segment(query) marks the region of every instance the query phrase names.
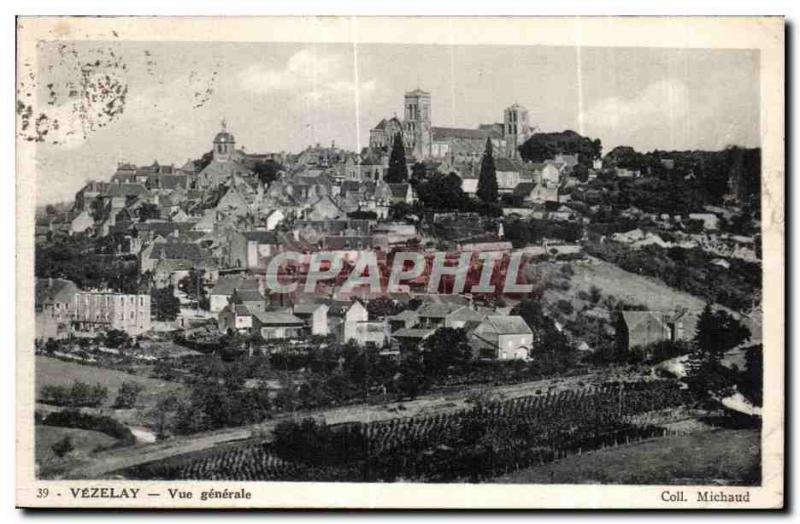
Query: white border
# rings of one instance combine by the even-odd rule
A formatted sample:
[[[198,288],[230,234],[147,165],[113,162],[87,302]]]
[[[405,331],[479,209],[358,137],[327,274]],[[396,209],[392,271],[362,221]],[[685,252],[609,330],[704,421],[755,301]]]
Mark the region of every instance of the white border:
[[[641,46],[641,42],[646,41],[643,37],[647,37],[649,35],[635,34],[636,33],[626,34],[621,34],[617,35],[615,31],[615,38],[620,37],[619,41],[623,41],[633,43],[637,43]],[[562,13],[569,11],[566,5],[566,2],[559,2],[558,7]],[[438,497],[434,497],[432,506],[438,507],[441,506],[441,499]],[[743,36],[742,32],[737,34],[737,39],[745,40],[748,37],[753,35],[749,34]],[[608,493],[597,493],[597,495],[603,495],[603,498],[607,499]],[[462,494],[466,494],[469,490],[469,488],[463,488]],[[90,8],[88,12],[101,12],[96,9],[92,9]],[[587,41],[581,40],[586,45],[591,45]],[[146,12],[151,13],[156,12],[151,9]],[[5,209],[13,208],[13,204],[12,206],[7,206]],[[13,224],[13,219],[6,222]],[[359,31],[359,36],[363,38],[361,31]],[[770,125],[769,117],[767,119],[767,124]],[[487,505],[491,507],[494,504],[488,503]],[[670,12],[666,9],[660,12]],[[707,36],[709,34],[706,32],[704,32],[704,36]],[[700,41],[706,41],[705,38],[701,38]],[[609,491],[607,487],[602,490],[605,491]],[[133,12],[133,9],[129,9],[128,12]],[[537,486],[537,492],[541,488]],[[685,10],[682,12],[689,12],[689,10]],[[485,497],[486,493],[483,493],[482,496]],[[726,8],[730,7],[730,5],[727,5]],[[72,12],[80,12],[76,10]],[[13,122],[13,118],[9,120]],[[369,29],[366,33],[369,34]],[[782,271],[782,266],[779,270]],[[8,275],[12,272],[7,272]],[[10,290],[10,287],[5,288]],[[93,5],[95,3],[88,3]],[[217,11],[212,10],[213,13]],[[570,491],[573,490],[571,486]],[[694,1],[692,4],[696,4]],[[494,2],[493,5],[497,5]],[[145,5],[145,11],[147,8]],[[326,9],[322,9],[323,12]],[[763,11],[766,9],[760,9]],[[341,498],[336,500],[342,500]],[[299,12],[298,10],[294,12]],[[701,45],[706,45],[705,43]],[[10,382],[6,382],[7,384]],[[13,231],[13,225],[12,228]],[[683,3],[678,3],[681,4]],[[603,4],[606,5],[608,4]],[[53,11],[48,11],[51,12]],[[508,42],[511,43],[513,42]],[[10,157],[5,157],[8,158]],[[481,488],[483,487],[478,487]]]

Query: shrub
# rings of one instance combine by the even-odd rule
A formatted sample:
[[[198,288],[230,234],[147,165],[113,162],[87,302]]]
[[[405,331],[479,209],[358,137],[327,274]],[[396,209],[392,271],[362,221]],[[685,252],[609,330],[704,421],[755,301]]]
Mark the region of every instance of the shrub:
[[[122,445],[130,445],[134,444],[136,440],[130,429],[115,419],[106,416],[86,414],[74,409],[70,409],[51,413],[44,417],[41,422],[44,425],[98,431],[120,440]]]
[[[125,381],[121,385],[118,391],[117,397],[113,406],[120,408],[130,408],[134,407],[138,398],[139,394],[143,391],[144,387],[138,383]]]
[[[79,407],[97,407],[103,404],[108,394],[107,388],[99,384],[92,386],[81,381],[75,380],[71,387],[54,385],[47,385],[42,388],[40,396],[42,402],[60,406]]]
[[[561,299],[556,303],[556,306],[560,312],[567,316],[571,315],[574,311],[572,304],[569,300]]]
[[[71,439],[70,435],[65,435],[64,437],[51,446],[51,448],[57,457],[61,458],[69,453],[74,450],[74,446]]]

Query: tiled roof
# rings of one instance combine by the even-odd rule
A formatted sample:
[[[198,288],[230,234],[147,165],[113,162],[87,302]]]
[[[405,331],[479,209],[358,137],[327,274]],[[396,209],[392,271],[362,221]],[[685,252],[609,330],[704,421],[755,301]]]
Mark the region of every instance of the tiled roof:
[[[140,184],[135,184],[124,183],[120,184],[112,184],[105,190],[105,195],[110,197],[129,196],[139,196],[148,194],[148,191],[144,185]]]
[[[417,339],[422,340],[434,333],[435,329],[415,328],[401,328],[391,335],[395,338]]]
[[[247,288],[245,289],[237,289],[235,293],[236,297],[242,302],[264,302],[265,298],[260,292],[257,288]]]
[[[413,320],[418,319],[419,315],[416,311],[410,310],[405,310],[388,318],[391,320],[398,321]]]
[[[450,321],[475,321],[479,322],[485,319],[486,316],[468,307],[464,306],[454,311],[446,317]]]
[[[179,242],[161,242],[155,243],[149,259],[158,259],[162,258],[171,259],[183,259],[197,262],[204,258],[204,254],[202,249],[198,244]]]
[[[69,280],[57,278],[48,279],[48,278],[36,279],[35,294],[35,304],[42,304],[53,303],[57,302],[64,303],[68,303],[79,290],[76,284]]]
[[[234,290],[258,289],[258,280],[255,278],[247,278],[240,275],[224,275],[219,277],[215,286],[211,292],[212,295],[231,295]]]
[[[421,306],[417,311],[418,316],[422,317],[437,318],[445,318],[453,312],[463,306],[444,303],[429,303]]]
[[[352,180],[345,180],[341,185],[341,192],[342,194],[350,192],[359,192],[362,186],[360,182]]]
[[[515,188],[513,194],[517,196],[527,197],[536,186],[536,183],[532,182],[520,182]]]
[[[246,240],[258,242],[260,244],[278,245],[278,240],[276,235],[274,232],[260,231],[251,231],[249,232],[243,232],[242,234]]]
[[[363,236],[326,236],[324,241],[326,249],[338,250],[371,248],[373,244],[373,237],[365,235]]]
[[[257,311],[252,314],[262,325],[294,325],[301,326],[306,325],[304,321],[290,313],[283,311]]]
[[[495,315],[487,317],[486,322],[491,327],[493,332],[499,335],[506,334],[519,334],[524,333],[529,334],[533,332],[521,316],[503,316]]]
[[[314,303],[306,303],[302,304],[296,304],[294,307],[294,313],[297,314],[308,315],[312,314],[320,308],[323,307],[328,307],[324,304]]]
[[[475,140],[485,140],[490,134],[490,132],[486,130],[476,129],[456,128],[436,127],[432,127],[432,136],[434,141],[439,140],[451,139],[453,138]]]
[[[390,183],[386,185],[388,185],[393,197],[398,198],[406,198],[409,187],[409,184],[405,183]]]

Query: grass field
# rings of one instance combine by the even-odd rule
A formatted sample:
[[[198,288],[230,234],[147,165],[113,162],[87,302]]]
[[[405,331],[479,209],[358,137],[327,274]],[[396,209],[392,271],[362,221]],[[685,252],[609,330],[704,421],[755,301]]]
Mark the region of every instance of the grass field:
[[[591,257],[588,262],[576,263],[572,264],[575,273],[572,277],[572,284],[576,291],[581,289],[587,291],[593,285],[601,289],[604,295],[613,295],[617,298],[632,304],[642,304],[653,310],[673,310],[677,307],[685,307],[691,310],[701,310],[705,304],[703,299],[670,287],[657,279],[628,272],[610,263]]]
[[[158,398],[166,393],[180,391],[182,386],[178,383],[134,375],[114,370],[62,361],[54,358],[36,355],[35,366],[36,388],[38,393],[44,385],[71,385],[75,379],[92,385],[99,383],[108,388],[107,407],[114,403],[118,389],[124,381],[140,383],[144,388],[139,397],[138,405],[152,405]]]
[[[67,435],[71,438],[74,450],[70,455],[84,455],[90,453],[100,446],[104,447],[108,447],[114,444],[118,440],[101,432],[78,429],[39,425],[35,427],[35,454],[37,462],[45,463],[58,459],[52,450],[53,445]]]
[[[635,444],[600,450],[560,460],[549,464],[526,469],[495,479],[496,483],[548,483],[655,484],[682,484],[755,485],[759,483],[760,473],[759,431],[749,430],[720,430],[667,437]]]

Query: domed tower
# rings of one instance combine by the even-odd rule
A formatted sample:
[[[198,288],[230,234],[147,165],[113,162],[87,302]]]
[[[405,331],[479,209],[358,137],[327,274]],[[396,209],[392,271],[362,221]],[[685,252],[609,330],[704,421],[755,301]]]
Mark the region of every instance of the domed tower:
[[[221,123],[222,129],[215,137],[213,143],[213,156],[216,161],[225,161],[230,159],[235,149],[235,140],[233,135],[227,131],[225,119]]]

